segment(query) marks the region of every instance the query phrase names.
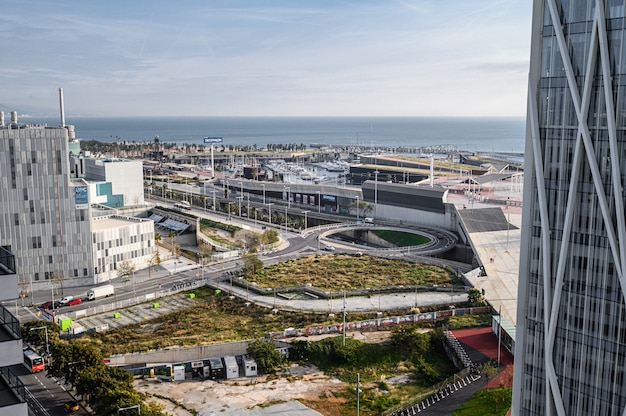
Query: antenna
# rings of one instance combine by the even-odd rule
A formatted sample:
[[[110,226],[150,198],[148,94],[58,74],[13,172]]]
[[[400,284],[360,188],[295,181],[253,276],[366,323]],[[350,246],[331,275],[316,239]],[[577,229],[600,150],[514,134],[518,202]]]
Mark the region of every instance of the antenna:
[[[64,103],[63,92],[63,88],[59,88],[59,92],[60,110],[60,125],[61,127],[65,127],[65,122]]]

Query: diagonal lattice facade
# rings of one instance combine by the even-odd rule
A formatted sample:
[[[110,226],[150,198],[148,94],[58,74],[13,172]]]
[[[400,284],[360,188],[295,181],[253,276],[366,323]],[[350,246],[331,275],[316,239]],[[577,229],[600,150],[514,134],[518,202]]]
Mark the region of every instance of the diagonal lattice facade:
[[[626,174],[626,33],[625,0],[534,0],[527,122],[525,187],[520,266],[513,405],[513,415],[626,415],[626,234],[624,205]]]

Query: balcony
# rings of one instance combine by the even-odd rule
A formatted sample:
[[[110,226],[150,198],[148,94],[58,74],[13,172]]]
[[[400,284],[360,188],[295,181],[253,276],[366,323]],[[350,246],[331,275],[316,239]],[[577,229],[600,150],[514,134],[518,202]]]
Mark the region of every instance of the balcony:
[[[11,252],[1,247],[0,248],[0,300],[14,299],[18,297],[18,279],[15,270],[15,257]]]
[[[26,416],[28,413],[28,409],[26,401],[26,396],[25,387],[18,377],[7,368],[5,367],[0,368],[0,416]]]
[[[0,367],[21,363],[23,359],[23,346],[21,336],[19,320],[10,313],[5,307],[0,304]]]

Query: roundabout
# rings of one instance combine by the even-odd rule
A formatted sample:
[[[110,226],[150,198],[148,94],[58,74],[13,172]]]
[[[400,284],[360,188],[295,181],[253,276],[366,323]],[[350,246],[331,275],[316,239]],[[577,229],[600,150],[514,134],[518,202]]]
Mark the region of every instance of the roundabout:
[[[386,252],[391,254],[395,252],[410,252],[411,254],[429,256],[440,255],[454,249],[458,239],[456,235],[446,230],[424,227],[411,228],[380,225],[349,223],[345,224],[335,224],[332,228],[319,232],[318,241],[320,245],[328,250],[337,249],[355,253],[374,252]],[[425,241],[420,244],[411,245],[401,244],[394,240],[394,234],[398,241],[404,234],[414,234],[414,239]],[[385,239],[379,235],[386,235]]]

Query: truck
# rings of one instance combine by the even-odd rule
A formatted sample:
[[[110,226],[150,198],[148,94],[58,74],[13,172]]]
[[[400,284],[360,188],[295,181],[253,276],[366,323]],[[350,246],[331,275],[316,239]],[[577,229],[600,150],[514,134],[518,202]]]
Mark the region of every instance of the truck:
[[[110,296],[114,294],[114,286],[111,284],[95,287],[90,290],[89,291],[87,296],[88,300],[94,300],[96,299]]]

